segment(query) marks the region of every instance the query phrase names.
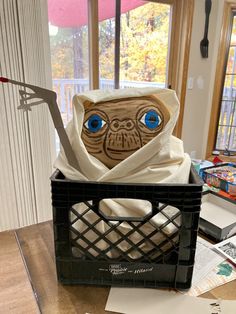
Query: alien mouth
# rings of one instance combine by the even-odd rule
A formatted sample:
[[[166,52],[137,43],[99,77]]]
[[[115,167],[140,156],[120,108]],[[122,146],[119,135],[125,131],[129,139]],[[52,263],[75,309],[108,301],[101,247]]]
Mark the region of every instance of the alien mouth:
[[[108,151],[115,154],[128,153],[132,153],[138,150],[140,147],[137,147],[133,149],[126,150],[122,149],[122,150],[117,149],[113,149],[108,147],[107,150]]]

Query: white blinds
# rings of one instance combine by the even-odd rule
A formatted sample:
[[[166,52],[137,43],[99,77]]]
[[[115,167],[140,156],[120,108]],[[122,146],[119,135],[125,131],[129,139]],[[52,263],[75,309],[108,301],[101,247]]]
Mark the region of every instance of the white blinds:
[[[52,163],[55,156],[54,147],[54,129],[50,120],[48,108],[45,104],[33,107],[31,112],[25,112],[16,109],[19,104],[18,87],[0,83],[0,231],[23,226],[51,219],[50,183],[49,177],[52,172]],[[0,0],[0,75],[51,89],[50,51],[47,24],[47,0]]]

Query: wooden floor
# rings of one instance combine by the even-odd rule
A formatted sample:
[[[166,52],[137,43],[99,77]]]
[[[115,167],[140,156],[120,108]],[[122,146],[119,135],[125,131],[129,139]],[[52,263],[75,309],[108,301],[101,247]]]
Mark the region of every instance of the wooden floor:
[[[68,286],[64,286],[57,282],[54,258],[54,253],[52,227],[50,222],[44,223],[20,229],[16,231],[6,232],[0,233],[0,314],[5,313],[29,314],[38,313],[50,313],[55,314],[60,313],[99,314],[112,313],[104,310],[109,291],[107,287]],[[219,287],[201,296],[208,298],[236,299],[236,280],[224,286]]]

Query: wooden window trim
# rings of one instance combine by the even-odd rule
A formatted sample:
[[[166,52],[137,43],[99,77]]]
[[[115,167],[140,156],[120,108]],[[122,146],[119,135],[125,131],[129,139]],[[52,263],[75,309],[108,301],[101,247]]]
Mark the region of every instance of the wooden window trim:
[[[193,17],[195,0],[151,0],[153,2],[157,2],[165,4],[168,4],[172,6],[172,23],[175,27],[171,27],[171,34],[169,58],[170,62],[168,72],[168,85],[171,89],[175,90],[180,102],[180,108],[179,117],[176,126],[174,130],[174,135],[181,138],[182,132],[183,120],[185,104],[185,100],[187,85],[188,70],[190,49],[192,29]]]
[[[227,1],[224,5],[223,14],[223,19],[222,23],[220,40],[217,61],[217,65],[216,69],[214,86],[212,102],[211,116],[208,133],[208,138],[206,154],[206,159],[212,159],[212,151],[214,150],[215,144],[216,135],[218,127],[218,120],[221,106],[220,105],[221,101],[222,91],[224,80],[225,69],[227,61],[227,51],[231,36],[231,20],[232,12],[236,10],[236,3],[231,1]],[[235,162],[235,157],[229,157],[228,160],[234,160]]]
[[[99,21],[98,16],[98,0],[88,0],[88,24],[89,46],[89,75],[90,89],[98,89],[99,87],[99,36],[98,25]]]
[[[115,61],[114,70],[114,85],[115,89],[119,89],[120,87],[120,40],[121,22],[121,0],[116,0],[116,4],[115,21],[115,49],[114,54],[115,58],[114,63]]]
[[[175,16],[173,16],[173,24],[176,30],[177,31],[173,30],[173,36],[174,40],[172,42],[174,46],[170,48],[173,54],[172,60],[175,60],[175,66],[172,66],[172,73],[168,75],[170,75],[170,81],[171,87],[175,90],[180,102],[180,108],[179,117],[174,131],[174,135],[181,138],[182,134],[183,120],[185,105],[185,101],[187,85],[188,70],[191,40],[194,9],[195,0],[190,0],[186,1],[182,0],[177,0],[174,5],[176,6],[175,11]]]

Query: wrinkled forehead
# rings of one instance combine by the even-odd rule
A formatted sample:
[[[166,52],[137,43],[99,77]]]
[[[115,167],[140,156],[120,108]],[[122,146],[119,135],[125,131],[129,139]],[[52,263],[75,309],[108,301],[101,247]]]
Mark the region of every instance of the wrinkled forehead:
[[[147,109],[151,107],[157,109],[160,113],[164,114],[169,111],[164,104],[158,99],[154,96],[145,96],[141,97],[138,97],[118,99],[113,100],[104,102],[94,103],[89,101],[85,101],[84,104],[85,114],[89,112],[94,109],[105,112],[108,116],[112,116],[113,119],[119,118],[119,119],[128,117],[132,118],[141,110]]]

